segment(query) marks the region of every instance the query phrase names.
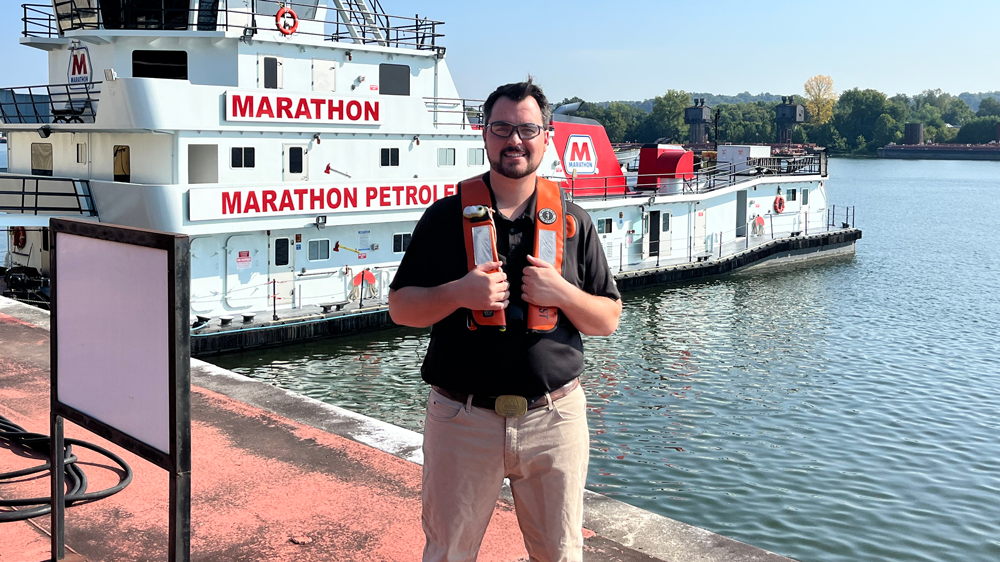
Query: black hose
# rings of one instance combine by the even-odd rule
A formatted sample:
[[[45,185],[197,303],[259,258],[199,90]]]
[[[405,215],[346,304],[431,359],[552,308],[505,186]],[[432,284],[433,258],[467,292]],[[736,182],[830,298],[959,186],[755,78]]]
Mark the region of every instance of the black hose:
[[[64,452],[65,480],[67,484],[65,503],[67,507],[88,503],[111,496],[127,487],[133,477],[132,469],[121,457],[101,447],[81,440],[66,438],[64,442]],[[109,488],[93,492],[87,492],[88,482],[86,475],[81,468],[77,466],[78,457],[72,451],[73,445],[95,451],[113,461],[122,469],[123,473],[118,484]],[[0,441],[27,449],[45,457],[49,457],[50,447],[50,437],[45,435],[29,432],[0,415]],[[14,508],[23,506],[28,508],[9,511],[0,511],[0,523],[24,520],[45,515],[51,512],[51,497],[37,497],[11,500],[0,499],[0,507]],[[0,474],[0,483],[17,478],[50,471],[52,463],[48,462],[38,466]]]

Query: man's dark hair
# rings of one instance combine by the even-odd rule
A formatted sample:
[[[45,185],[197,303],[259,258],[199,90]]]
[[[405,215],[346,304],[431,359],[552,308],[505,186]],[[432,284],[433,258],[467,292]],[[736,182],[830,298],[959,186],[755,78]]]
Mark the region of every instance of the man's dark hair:
[[[533,79],[529,76],[525,82],[507,84],[499,87],[492,93],[488,97],[483,106],[484,118],[484,125],[489,123],[493,107],[498,99],[502,97],[510,99],[516,102],[520,102],[528,98],[529,96],[534,98],[540,107],[544,127],[548,127],[552,116],[551,108],[547,99],[540,87],[533,83]]]

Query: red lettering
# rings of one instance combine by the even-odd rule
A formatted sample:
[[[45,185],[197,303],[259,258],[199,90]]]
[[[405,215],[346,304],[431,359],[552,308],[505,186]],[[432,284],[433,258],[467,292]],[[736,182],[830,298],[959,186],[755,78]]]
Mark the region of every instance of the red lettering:
[[[339,189],[331,187],[327,195],[327,203],[330,209],[336,209],[340,207],[341,201],[341,193]],[[336,200],[334,200],[334,195],[336,195]]]
[[[396,206],[402,205],[402,201],[401,199],[402,193],[406,186],[393,186],[392,188],[396,195]]]
[[[270,205],[270,211],[277,211],[277,206],[276,208],[275,202],[277,198],[277,193],[273,190],[265,190],[262,192],[263,200],[263,212],[267,212]]]
[[[430,186],[425,185],[421,185],[419,189],[418,196],[420,204],[427,205],[432,201],[431,190]]]
[[[364,104],[364,121],[379,121],[379,101],[371,102],[366,101]]]
[[[310,208],[311,210],[316,208],[316,203],[319,202],[319,208],[322,209],[324,208],[324,192],[323,188],[318,190],[310,190]]]
[[[293,118],[291,112],[292,99],[286,97],[277,97],[277,113],[276,118],[282,118],[283,112],[289,119]]]
[[[457,192],[455,184],[445,184],[444,187],[444,195],[447,196],[453,195]]]
[[[247,117],[248,115],[253,118],[253,96],[245,96],[233,95],[232,105],[233,107],[232,117]],[[243,102],[241,104],[241,97]]]
[[[589,162],[591,161],[591,157],[588,143],[573,143],[571,149],[570,161],[584,161]]]
[[[308,104],[308,100],[304,98],[300,98],[296,108],[295,119],[298,119],[303,116],[308,119],[311,119],[312,117],[309,110]]]
[[[286,189],[283,192],[279,209],[279,211],[290,210],[296,210],[292,199],[292,192]]]
[[[366,207],[372,207],[371,202],[378,197],[378,189],[374,187],[366,187]]]
[[[88,74],[86,55],[82,53],[72,55],[72,65],[71,76],[77,76]]]
[[[333,121],[334,117],[334,113],[336,112],[338,117],[336,118],[339,120],[343,120],[343,114],[344,104],[343,100],[339,100],[335,106],[333,100],[328,100],[328,119]]]
[[[438,187],[435,183],[433,186],[433,200],[436,201],[438,200]]]
[[[314,107],[314,119],[322,119],[322,107],[328,100],[314,98],[310,100]]]
[[[417,205],[417,186],[410,186],[406,186],[406,205]]]
[[[357,188],[344,188],[344,202],[345,208],[352,204],[357,209]]]
[[[356,100],[353,100],[347,103],[347,111],[346,111],[348,119],[353,121],[357,121],[361,117],[362,113],[362,107],[360,102]]]
[[[260,208],[255,191],[250,191],[247,198],[246,205],[243,211],[244,214],[248,213],[252,210],[255,212],[260,212]]]
[[[274,118],[274,113],[268,96],[262,97],[255,117],[259,118],[266,114],[269,118]]]
[[[304,210],[304,195],[308,193],[308,189],[295,189],[294,192],[298,197],[298,210]]]
[[[232,193],[226,192],[222,192],[222,210],[223,214],[237,214],[241,213],[241,192],[236,192]]]
[[[380,206],[390,206],[391,204],[389,197],[389,190],[392,189],[388,186],[381,186],[380,191],[380,195],[379,202]]]

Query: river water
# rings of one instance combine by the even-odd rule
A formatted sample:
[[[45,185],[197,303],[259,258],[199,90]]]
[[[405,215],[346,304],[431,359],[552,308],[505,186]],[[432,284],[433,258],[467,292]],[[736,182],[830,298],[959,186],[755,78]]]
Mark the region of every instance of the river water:
[[[836,159],[830,161],[829,196],[838,207],[857,205],[857,226],[865,232],[855,256],[627,294],[619,331],[609,338],[586,338],[587,370],[582,380],[589,396],[592,448],[588,487],[626,502],[803,561],[844,562],[864,560],[996,562],[1000,557],[1000,253],[992,234],[1000,224],[1000,162],[899,161]],[[420,432],[425,395],[418,369],[428,338],[423,330],[394,329],[366,335],[214,358],[220,366]]]

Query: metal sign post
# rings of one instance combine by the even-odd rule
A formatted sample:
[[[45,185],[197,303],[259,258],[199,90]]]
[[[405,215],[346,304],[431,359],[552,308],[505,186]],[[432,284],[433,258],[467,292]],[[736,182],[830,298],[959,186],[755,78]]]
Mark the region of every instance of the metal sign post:
[[[190,481],[191,459],[190,432],[190,332],[188,328],[190,271],[190,244],[187,236],[69,219],[51,219],[51,358],[52,560],[59,560],[65,557],[65,493],[63,420],[69,420],[170,472],[168,553],[170,562],[190,561]]]

